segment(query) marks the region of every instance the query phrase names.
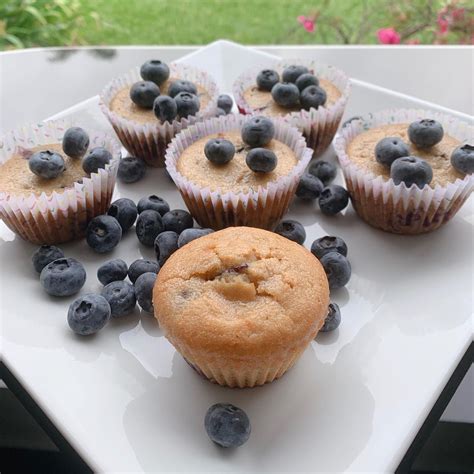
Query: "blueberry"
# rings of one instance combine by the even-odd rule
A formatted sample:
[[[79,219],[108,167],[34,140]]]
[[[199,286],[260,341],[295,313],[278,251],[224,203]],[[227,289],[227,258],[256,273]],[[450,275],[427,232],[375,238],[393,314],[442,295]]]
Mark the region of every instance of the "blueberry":
[[[259,72],[256,79],[257,86],[261,90],[270,92],[275,84],[277,84],[280,80],[279,74],[275,71],[270,69],[266,69]]]
[[[325,320],[324,325],[320,328],[320,332],[327,332],[332,331],[338,328],[340,324],[341,320],[341,314],[339,306],[335,303],[330,303],[328,309],[328,313]]]
[[[248,145],[252,147],[261,147],[270,143],[274,136],[275,132],[275,128],[271,119],[263,116],[254,116],[245,122],[242,127],[241,134],[242,140]]]
[[[103,296],[94,294],[87,294],[77,298],[69,307],[67,319],[69,326],[73,332],[79,335],[90,335],[95,333],[104,327],[111,317],[111,309],[109,304]]]
[[[205,416],[204,424],[207,434],[212,441],[220,446],[226,448],[242,446],[249,438],[251,430],[250,421],[246,413],[241,409],[229,403],[217,403],[209,408]]]
[[[424,119],[410,123],[408,129],[408,135],[411,142],[419,148],[428,148],[434,146],[442,140],[444,133],[442,125],[437,121],[430,119]]]
[[[375,157],[377,162],[383,165],[390,167],[393,162],[397,159],[401,157],[410,156],[410,151],[408,146],[400,137],[385,137],[376,144],[375,151]]]
[[[121,198],[114,201],[110,206],[107,212],[107,214],[115,218],[119,223],[122,229],[122,233],[126,232],[130,228],[133,226],[137,217],[137,207],[134,202],[130,199],[126,198]]]
[[[138,208],[138,214],[146,210],[154,210],[158,212],[162,216],[170,210],[169,204],[162,198],[158,196],[154,195],[149,195],[140,199],[137,206]]]
[[[320,261],[326,273],[329,283],[329,287],[331,290],[341,288],[347,284],[351,276],[351,266],[349,260],[342,254],[333,251],[326,254],[321,257]]]
[[[29,169],[36,175],[45,179],[53,179],[59,176],[65,170],[65,162],[61,155],[55,152],[48,150],[43,151],[39,151],[33,154],[29,159]]]
[[[83,265],[75,259],[71,258],[59,258],[46,265],[41,272],[40,277],[40,282],[47,293],[53,296],[69,296],[78,292],[84,284],[86,279],[86,272]]]
[[[93,173],[97,173],[99,169],[104,168],[112,159],[112,154],[106,149],[102,147],[96,147],[89,151],[89,153],[83,158],[82,165],[84,171],[89,174]]]
[[[138,157],[128,156],[120,160],[117,173],[117,177],[124,183],[133,183],[138,181],[143,178],[146,172],[146,166],[144,161]]]
[[[215,116],[218,117],[227,115],[225,111],[221,108],[217,107],[217,110]]]
[[[49,245],[42,245],[33,253],[32,257],[33,267],[37,273],[41,273],[44,267],[56,259],[63,258],[64,254],[62,250],[55,246]]]
[[[159,234],[155,239],[154,246],[156,257],[160,266],[163,266],[166,261],[178,248],[178,233],[171,231],[166,231]]]
[[[164,226],[161,215],[155,210],[148,209],[140,213],[137,220],[136,225],[136,232],[138,239],[142,244],[147,246],[152,247],[156,238],[156,236],[164,230]]]
[[[113,259],[103,264],[98,268],[97,275],[99,281],[104,285],[106,285],[114,281],[124,280],[127,276],[128,272],[128,268],[126,263],[121,259]]]
[[[308,170],[308,173],[311,174],[321,180],[321,181],[325,186],[334,180],[337,174],[337,169],[335,164],[331,162],[322,160],[318,160],[310,163]]]
[[[311,174],[305,172],[302,176],[297,187],[296,192],[296,196],[304,200],[314,200],[318,198],[324,186],[322,182],[318,178]]]
[[[322,190],[319,199],[319,206],[322,213],[326,215],[334,215],[338,213],[344,209],[348,205],[349,199],[349,195],[346,189],[341,186],[337,185],[329,185]]]
[[[282,220],[278,225],[274,232],[284,237],[297,243],[302,245],[306,238],[306,232],[304,226],[296,220]]]
[[[217,106],[223,110],[224,110],[225,114],[229,114],[231,112],[233,105],[233,100],[230,96],[225,94],[222,94],[218,96]]]
[[[225,139],[215,138],[207,141],[206,146],[205,144],[204,152],[209,161],[217,165],[222,165],[228,163],[234,157],[235,153],[235,148],[232,142]]]
[[[175,96],[175,100],[177,105],[177,110],[178,114],[181,118],[185,118],[189,116],[194,116],[199,111],[200,107],[200,102],[198,96],[194,94],[187,92],[181,92]]]
[[[86,241],[91,248],[98,253],[106,253],[114,249],[120,242],[122,235],[122,229],[117,219],[109,215],[101,215],[92,219],[89,224],[86,231]]]
[[[153,290],[157,275],[156,273],[151,272],[147,272],[140,275],[135,282],[134,285],[135,292],[138,303],[143,310],[152,314],[153,310]]]
[[[133,285],[125,281],[114,281],[105,286],[101,291],[101,295],[106,299],[110,306],[112,318],[120,317],[129,313],[135,308],[136,302],[136,297]]]
[[[297,86],[292,83],[278,83],[272,88],[271,92],[273,100],[278,104],[284,107],[294,107],[298,105],[300,98],[300,92]]]
[[[63,137],[62,144],[62,148],[65,154],[73,158],[78,158],[84,155],[87,150],[89,146],[90,141],[87,132],[83,129],[79,127],[70,127],[65,133]]]
[[[252,148],[248,153],[246,157],[246,164],[252,171],[260,173],[267,173],[272,171],[276,168],[277,164],[277,157],[274,152],[268,149],[264,148]]]
[[[177,95],[182,92],[185,92],[197,95],[197,87],[192,82],[185,80],[176,80],[170,84],[168,91],[168,95],[172,97],[178,96]]]
[[[454,168],[460,172],[466,174],[470,174],[474,173],[474,146],[466,144],[456,148],[452,153],[451,158],[451,163]]]
[[[170,75],[170,69],[166,64],[159,60],[149,60],[142,65],[140,69],[140,74],[144,81],[151,81],[159,86],[166,82]]]
[[[162,123],[167,121],[171,123],[178,115],[178,110],[176,101],[174,98],[167,96],[158,96],[154,101],[153,106],[153,110],[155,115]]]
[[[301,75],[309,73],[309,69],[307,67],[299,65],[291,65],[289,66],[283,70],[282,77],[282,81],[284,82],[295,83],[296,81]]]
[[[310,86],[319,86],[319,81],[317,77],[310,73],[305,73],[301,75],[300,75],[295,82],[296,85],[300,91],[300,92]]]
[[[179,234],[186,229],[193,227],[194,223],[192,216],[187,211],[178,209],[167,212],[163,217],[164,230],[169,231],[173,231]]]
[[[316,258],[320,259],[328,253],[332,252],[336,252],[342,254],[343,256],[347,256],[348,249],[346,244],[342,238],[335,236],[325,236],[315,240],[312,244],[311,251]]]
[[[178,248],[182,247],[188,243],[194,240],[214,232],[212,229],[204,228],[205,229],[197,228],[189,228],[184,230],[183,230],[179,236],[178,241]]]
[[[393,162],[390,171],[390,176],[396,185],[400,184],[403,181],[408,188],[414,184],[421,189],[426,185],[430,183],[433,177],[433,172],[431,166],[423,159],[413,156],[407,156],[399,158]]]
[[[130,92],[130,98],[137,106],[148,109],[152,109],[154,101],[160,94],[160,90],[158,86],[153,82],[149,81],[139,81],[132,85]]]
[[[319,86],[308,86],[301,92],[300,99],[301,106],[306,110],[313,108],[317,109],[325,104],[327,99],[327,95],[324,89]]]
[[[359,116],[353,116],[343,122],[341,128],[343,128],[347,126],[354,121],[363,121],[364,119],[363,117]]]
[[[155,273],[157,274],[160,270],[160,266],[156,261],[144,259],[138,259],[133,262],[130,266],[128,270],[128,275],[131,282],[134,283],[141,274],[149,272]]]

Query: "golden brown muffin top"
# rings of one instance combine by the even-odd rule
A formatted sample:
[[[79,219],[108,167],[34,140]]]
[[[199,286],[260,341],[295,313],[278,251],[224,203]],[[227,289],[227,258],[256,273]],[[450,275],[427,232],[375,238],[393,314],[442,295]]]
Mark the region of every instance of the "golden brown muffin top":
[[[299,344],[311,334],[317,332],[324,322],[329,304],[329,290],[326,275],[320,263],[306,248],[272,232],[248,227],[231,227],[194,240],[173,254],[162,268],[155,283],[153,299],[156,317],[170,338],[190,346],[193,350],[244,357],[261,356]]]

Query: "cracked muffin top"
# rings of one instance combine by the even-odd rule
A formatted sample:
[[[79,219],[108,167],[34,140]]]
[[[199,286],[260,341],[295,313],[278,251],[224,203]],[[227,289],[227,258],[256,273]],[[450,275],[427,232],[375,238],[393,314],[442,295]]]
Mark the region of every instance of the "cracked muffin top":
[[[173,254],[160,271],[155,285],[153,298],[156,317],[170,341],[179,346],[183,344],[190,346],[195,350],[246,357],[268,354],[283,350],[292,350],[295,346],[312,339],[324,322],[329,304],[329,291],[326,275],[318,260],[304,247],[274,233],[250,227],[231,227],[194,240]]]

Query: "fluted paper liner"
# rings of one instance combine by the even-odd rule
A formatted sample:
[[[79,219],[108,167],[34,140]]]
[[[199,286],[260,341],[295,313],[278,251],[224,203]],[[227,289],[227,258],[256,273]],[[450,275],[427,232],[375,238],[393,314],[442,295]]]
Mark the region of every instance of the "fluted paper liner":
[[[264,69],[272,68],[280,73],[290,65],[304,65],[319,78],[326,79],[336,86],[341,93],[341,97],[332,105],[327,107],[312,108],[308,111],[304,110],[290,112],[282,117],[302,132],[306,139],[308,147],[312,149],[315,157],[320,156],[330,145],[340,124],[350,92],[350,81],[344,72],[334,67],[320,62],[297,59],[281,60]],[[252,108],[246,101],[243,94],[248,88],[256,85],[256,77],[263,68],[252,68],[241,75],[235,82],[233,86],[233,93],[237,106],[242,114],[256,114],[260,112]]]
[[[249,116],[232,114],[211,119],[198,123],[183,131],[174,138],[169,147],[166,154],[166,168],[177,186],[189,210],[199,224],[203,227],[217,230],[231,226],[249,226],[273,230],[287,210],[303,172],[311,158],[312,152],[306,145],[305,139],[298,130],[278,118],[274,120],[275,128],[275,138],[290,147],[296,155],[298,162],[290,173],[254,190],[247,192],[222,192],[217,188],[213,191],[208,188],[202,188],[185,177],[176,168],[177,162],[183,151],[193,143],[206,136],[222,132],[240,130],[245,122],[249,120]]]
[[[451,116],[432,111],[413,109],[387,110],[372,114],[363,119],[353,121],[343,128],[335,141],[335,148],[355,210],[363,220],[375,227],[392,233],[409,234],[417,234],[433,231],[451,219],[471,194],[474,187],[474,175],[468,175],[444,186],[438,184],[434,187],[426,185],[421,189],[415,185],[409,188],[403,183],[396,185],[392,179],[385,179],[357,166],[351,160],[346,151],[349,143],[359,134],[371,128],[387,124],[408,123],[425,118],[429,118],[439,121],[443,126],[445,134],[449,135],[464,143],[471,142],[474,135],[474,127]]]
[[[35,244],[56,244],[72,240],[83,236],[89,221],[95,216],[106,213],[112,197],[120,155],[120,144],[111,134],[97,133],[87,129],[90,139],[90,147],[103,146],[113,154],[112,162],[101,169],[68,188],[50,193],[14,195],[0,191],[0,217],[10,229],[24,239]],[[75,124],[70,120],[58,120],[24,127],[10,132],[0,139],[0,164],[10,159],[18,148],[31,148],[42,144],[61,143],[64,132]]]
[[[144,124],[137,123],[114,112],[110,108],[111,101],[119,91],[125,87],[129,88],[136,82],[142,80],[138,67],[123,75],[112,80],[102,91],[100,105],[103,112],[109,120],[123,145],[131,155],[143,158],[148,165],[155,167],[164,167],[164,163],[166,148],[173,137],[182,130],[195,123],[216,115],[217,111],[218,88],[216,83],[207,73],[181,63],[170,63],[170,76],[188,80],[203,87],[210,96],[210,101],[204,109],[199,111],[196,115],[169,122],[162,123],[158,120]]]

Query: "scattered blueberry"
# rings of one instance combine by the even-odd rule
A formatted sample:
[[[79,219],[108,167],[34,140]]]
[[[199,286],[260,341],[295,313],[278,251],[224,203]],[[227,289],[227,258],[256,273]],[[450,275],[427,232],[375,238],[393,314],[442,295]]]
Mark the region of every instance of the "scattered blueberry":
[[[41,273],[44,267],[56,259],[63,258],[64,254],[62,250],[55,246],[49,245],[42,245],[34,252],[32,256],[32,260],[34,268],[37,273]]]
[[[295,83],[296,81],[301,75],[309,73],[309,69],[307,67],[299,65],[291,65],[289,66],[283,70],[282,77],[282,81],[284,82]]]
[[[263,116],[253,116],[243,124],[241,132],[242,140],[248,145],[252,147],[261,147],[270,143],[274,136],[275,132],[275,128],[271,119]]]
[[[470,174],[474,173],[474,145],[465,144],[456,148],[452,153],[451,158],[451,163],[454,168],[460,172],[466,174]]]
[[[284,107],[294,107],[298,105],[300,98],[300,92],[298,88],[295,84],[291,83],[283,82],[285,83],[278,83],[272,88],[271,92],[273,100],[278,104]]]
[[[375,157],[377,162],[383,165],[390,167],[393,162],[397,159],[401,157],[410,156],[410,151],[408,146],[400,137],[385,137],[379,141],[376,145],[375,150]]]
[[[217,165],[222,165],[228,163],[234,157],[235,153],[235,148],[232,142],[225,139],[215,138],[207,141],[206,146],[205,144],[204,152],[209,161]]]
[[[231,112],[233,105],[233,100],[230,96],[225,94],[222,94],[218,96],[217,106],[223,110],[224,110],[225,114],[229,114]]]
[[[324,89],[319,86],[308,86],[301,92],[300,99],[301,106],[306,110],[310,110],[312,108],[318,109],[319,107],[325,105],[327,99],[327,95]]]
[[[261,90],[270,92],[275,84],[277,84],[280,80],[279,74],[275,71],[270,69],[266,69],[259,72],[256,79],[257,86]]]
[[[306,232],[304,226],[296,220],[282,220],[278,225],[274,232],[284,237],[297,243],[302,245],[306,238]]]
[[[341,322],[341,314],[339,306],[335,303],[330,303],[328,309],[328,313],[325,320],[324,325],[320,328],[320,332],[327,332],[332,331],[338,328]]]
[[[140,213],[137,220],[136,225],[136,233],[139,240],[142,244],[147,246],[152,247],[156,238],[156,236],[164,230],[165,230],[161,215],[156,210],[149,209]]]
[[[326,215],[334,215],[338,213],[344,209],[348,205],[349,201],[349,195],[346,189],[341,186],[337,185],[329,185],[322,190],[319,199],[319,206],[322,213]]]
[[[65,154],[73,158],[78,158],[84,155],[87,150],[89,146],[90,141],[87,132],[83,129],[79,127],[72,127],[65,131],[63,138],[62,143],[62,148]]]
[[[152,109],[154,101],[160,94],[160,89],[154,82],[150,81],[139,81],[132,85],[130,92],[130,98],[137,106],[148,109]]]
[[[205,229],[197,228],[189,228],[184,230],[183,230],[179,236],[178,241],[178,248],[182,247],[188,243],[194,240],[214,232],[212,229],[203,228]]]
[[[58,153],[48,150],[35,152],[29,159],[29,169],[36,175],[45,179],[53,179],[59,176],[65,170],[65,163],[63,157]]]
[[[117,177],[124,183],[133,183],[138,181],[143,178],[146,172],[146,166],[144,161],[138,157],[128,156],[120,160],[117,173]]]
[[[122,236],[122,229],[117,219],[109,215],[101,215],[92,219],[89,224],[86,231],[86,241],[91,248],[98,253],[105,253],[110,251],[118,245]]]
[[[111,317],[111,309],[109,304],[103,296],[94,294],[87,294],[77,298],[69,307],[67,319],[69,326],[73,332],[79,335],[90,335],[95,333],[104,327]]]
[[[160,266],[163,266],[166,261],[178,248],[178,234],[173,231],[164,231],[157,236],[154,243],[154,246],[156,257]]]
[[[246,157],[246,164],[252,171],[260,173],[267,173],[272,172],[276,168],[277,164],[277,157],[275,153],[271,150],[264,148],[252,148],[248,153]]]
[[[152,314],[153,310],[153,288],[156,280],[157,274],[152,272],[147,272],[140,275],[135,282],[134,285],[135,292],[138,303],[143,310]]]
[[[119,223],[122,229],[122,233],[126,232],[130,228],[132,227],[135,222],[138,213],[136,204],[130,199],[126,198],[121,198],[112,202],[107,212],[107,214],[115,218]]]
[[[197,95],[197,88],[192,82],[184,80],[176,80],[171,83],[168,90],[168,95],[172,97],[176,96],[182,92],[186,92],[192,94]]]
[[[430,183],[433,177],[433,172],[431,166],[423,159],[413,156],[400,157],[391,164],[390,175],[396,185],[400,184],[403,181],[408,188],[414,184],[421,189],[426,185]]]
[[[314,200],[318,198],[324,186],[320,179],[309,173],[305,172],[302,176],[297,187],[296,192],[296,196],[304,200]]]
[[[189,116],[194,116],[199,111],[200,107],[200,102],[198,96],[194,94],[187,92],[181,92],[175,96],[175,100],[177,105],[177,110],[178,114],[181,118],[185,118]]]
[[[134,283],[141,274],[149,272],[155,273],[157,274],[159,272],[160,268],[159,264],[155,261],[144,259],[138,259],[133,262],[130,266],[128,270],[128,275],[131,282]]]
[[[104,263],[98,268],[97,275],[98,279],[102,285],[106,285],[114,281],[124,280],[128,274],[128,268],[126,263],[121,259],[114,259]]]
[[[174,98],[167,96],[158,96],[154,101],[153,106],[153,110],[155,115],[162,123],[167,121],[171,123],[178,115],[178,111],[177,104]]]
[[[342,254],[343,256],[347,256],[348,249],[346,244],[342,238],[335,236],[325,236],[315,240],[311,247],[311,251],[316,258],[320,259],[328,253],[332,252],[336,252]]]
[[[310,86],[319,86],[319,81],[317,77],[310,73],[305,73],[301,75],[300,75],[295,82],[296,85],[300,91],[300,92]]]
[[[106,149],[102,147],[96,147],[91,149],[87,155],[83,158],[82,165],[84,171],[89,174],[93,173],[97,173],[99,169],[105,168],[106,165],[109,164],[112,159],[112,154]]]
[[[351,266],[349,260],[343,255],[337,252],[329,252],[321,257],[320,261],[326,273],[329,283],[329,287],[331,290],[341,288],[347,284],[351,276]]]
[[[86,272],[83,265],[75,259],[71,258],[59,258],[46,265],[41,272],[40,277],[40,282],[47,293],[53,296],[69,296],[78,292],[84,284],[86,279]]]
[[[164,230],[169,231],[173,231],[179,234],[186,229],[192,228],[194,223],[192,217],[190,213],[184,210],[176,209],[177,210],[172,210],[163,215],[163,220]]]
[[[411,142],[419,148],[428,148],[434,146],[442,140],[444,133],[442,125],[437,121],[430,119],[424,119],[410,123],[408,129],[408,135]]]
[[[136,298],[133,285],[125,281],[114,281],[105,286],[101,291],[101,295],[106,299],[110,306],[112,318],[120,317],[129,313],[135,308],[136,302]]]
[[[354,121],[361,121],[361,123],[364,119],[363,117],[359,116],[353,116],[343,122],[341,128],[343,128],[347,126]]]
[[[322,183],[326,186],[332,182],[335,178],[337,174],[337,168],[335,164],[331,162],[323,160],[317,160],[310,163],[308,170],[308,174],[309,173],[321,180]]]
[[[154,195],[149,195],[140,199],[137,206],[138,208],[138,214],[146,210],[154,210],[158,212],[162,216],[170,210],[169,204],[162,198],[158,196]]]
[[[151,81],[159,86],[166,82],[170,75],[170,69],[166,64],[159,60],[149,60],[142,65],[140,69],[140,74],[144,81]]]

